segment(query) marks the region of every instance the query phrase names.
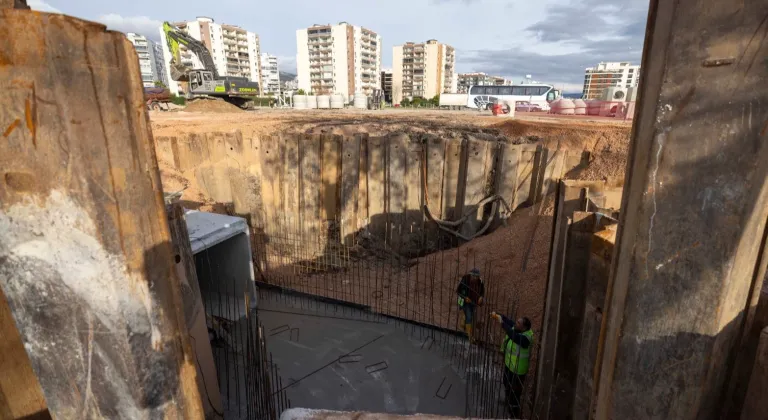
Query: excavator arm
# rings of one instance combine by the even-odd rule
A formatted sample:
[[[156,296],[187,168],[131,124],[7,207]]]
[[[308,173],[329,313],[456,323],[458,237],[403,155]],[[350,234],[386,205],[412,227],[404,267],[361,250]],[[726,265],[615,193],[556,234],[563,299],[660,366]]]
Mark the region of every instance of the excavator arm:
[[[182,45],[191,52],[197,56],[207,71],[212,71],[214,80],[219,78],[214,62],[210,53],[206,46],[183,31],[167,22],[163,22],[163,30],[166,36],[166,40],[171,56],[170,64],[171,72],[171,78],[175,81],[188,81],[189,77],[188,73],[190,69],[181,62],[181,53],[180,46]]]

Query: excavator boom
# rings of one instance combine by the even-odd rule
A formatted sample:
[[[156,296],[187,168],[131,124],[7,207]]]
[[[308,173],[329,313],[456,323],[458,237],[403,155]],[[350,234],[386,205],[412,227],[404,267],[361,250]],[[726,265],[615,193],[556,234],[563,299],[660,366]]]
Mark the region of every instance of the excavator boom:
[[[167,22],[163,22],[163,30],[166,36],[166,40],[171,56],[170,64],[171,70],[171,78],[176,81],[188,81],[189,77],[188,72],[193,69],[186,66],[181,62],[181,52],[180,45],[182,45],[187,49],[198,57],[204,68],[203,70],[212,72],[214,79],[220,78],[211,55],[206,46],[183,31]]]

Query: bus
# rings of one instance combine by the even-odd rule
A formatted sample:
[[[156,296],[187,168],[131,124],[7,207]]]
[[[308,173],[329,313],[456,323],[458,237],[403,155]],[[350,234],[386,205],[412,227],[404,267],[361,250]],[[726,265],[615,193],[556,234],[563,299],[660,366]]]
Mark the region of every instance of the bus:
[[[523,84],[516,84],[509,86],[495,86],[491,85],[477,86],[470,87],[467,102],[467,107],[482,110],[490,109],[491,105],[503,101],[507,101],[513,103],[529,103],[538,106],[544,111],[549,111],[549,103],[560,97],[560,91],[556,89],[551,85],[535,83],[525,83]]]

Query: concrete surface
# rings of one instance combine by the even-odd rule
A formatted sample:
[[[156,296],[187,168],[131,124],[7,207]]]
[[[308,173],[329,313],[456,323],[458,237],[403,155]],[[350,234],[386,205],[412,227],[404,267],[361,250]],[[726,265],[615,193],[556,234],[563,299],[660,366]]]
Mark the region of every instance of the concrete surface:
[[[468,345],[466,339],[410,324],[388,321],[384,318],[360,310],[333,304],[322,303],[306,298],[286,297],[275,292],[266,292],[261,290],[259,318],[264,326],[268,350],[272,355],[292,407],[347,411],[360,411],[396,414],[413,414],[420,413],[451,416],[463,416],[467,408],[466,402],[476,397],[466,389],[466,372],[487,372],[487,380],[500,385],[500,379],[493,375],[501,370],[490,367],[474,366],[468,361],[483,351]],[[500,392],[494,400],[502,398]]]
[[[210,248],[230,238],[239,234],[249,235],[249,228],[245,219],[226,215],[189,210],[185,213],[185,217],[190,238],[192,252],[196,254],[205,249]]]
[[[225,215],[194,211],[189,211],[185,215],[190,241],[195,258],[195,263],[202,299],[208,314],[234,321],[245,315],[247,306],[255,307],[257,303],[255,290],[253,265],[248,225],[244,219]],[[244,301],[244,296],[248,296],[249,304]]]

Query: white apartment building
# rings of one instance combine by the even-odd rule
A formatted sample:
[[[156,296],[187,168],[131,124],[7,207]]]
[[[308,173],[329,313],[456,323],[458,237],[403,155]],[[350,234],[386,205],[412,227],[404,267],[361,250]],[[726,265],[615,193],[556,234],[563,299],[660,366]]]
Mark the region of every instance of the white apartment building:
[[[251,81],[259,83],[261,93],[262,87],[260,57],[261,52],[259,38],[256,34],[234,25],[216,24],[212,18],[204,17],[198,17],[193,21],[176,22],[172,24],[203,43],[209,50],[217,70],[220,76],[245,77]],[[171,57],[162,27],[159,27],[165,56],[165,68],[168,80],[168,85],[173,93],[178,93],[180,89],[179,83],[170,80],[170,61]],[[201,69],[202,65],[196,57],[182,45],[180,45],[182,62],[192,68]]]
[[[491,85],[500,86],[511,85],[512,81],[499,76],[494,76],[481,72],[474,72],[472,73],[462,73],[458,74],[458,86],[457,93],[468,93],[470,86],[476,86]]]
[[[597,66],[586,68],[585,73],[583,89],[583,97],[586,99],[597,99],[601,98],[602,92],[605,88],[614,86],[628,88],[637,86],[639,81],[640,65],[632,65],[628,62],[600,62]]]
[[[309,28],[297,30],[297,70],[298,88],[317,94],[341,93],[350,99],[355,93],[371,94],[373,90],[380,88],[381,50],[381,36],[368,29],[343,22],[336,25],[315,25]]]
[[[167,85],[164,80],[162,68],[163,64],[162,49],[154,42],[141,35],[134,33],[127,33],[126,37],[133,45],[138,57],[139,65],[142,81],[144,87],[154,87],[157,80]],[[157,54],[160,50],[160,55]]]
[[[417,43],[409,42],[403,45],[393,47],[392,103],[399,103],[405,98],[421,97],[429,99],[442,93],[456,93],[458,80],[455,70],[456,61],[454,48],[448,45],[440,43],[436,40],[429,40],[425,43]]]
[[[276,56],[265,53],[261,54],[261,71],[264,94],[271,93],[276,95],[280,93],[281,88],[278,63],[278,59]]]

